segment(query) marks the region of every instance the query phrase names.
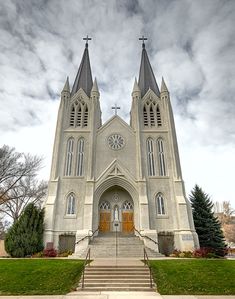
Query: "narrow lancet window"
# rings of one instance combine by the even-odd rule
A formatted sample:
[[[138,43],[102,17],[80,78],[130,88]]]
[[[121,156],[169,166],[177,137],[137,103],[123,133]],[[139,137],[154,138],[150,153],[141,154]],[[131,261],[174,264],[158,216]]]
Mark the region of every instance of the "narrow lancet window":
[[[75,124],[75,110],[74,105],[72,105],[70,115],[70,126],[74,126]]]
[[[148,139],[147,142],[147,153],[148,169],[148,175],[151,176],[155,176],[155,169],[154,156],[153,145],[153,141],[152,139]]]
[[[150,115],[149,113],[150,117],[150,124],[151,128],[153,126],[155,126],[155,122],[154,111],[152,105],[150,107]]]
[[[65,172],[65,176],[71,176],[72,170],[73,153],[74,143],[74,139],[72,138],[70,138],[67,143],[66,156]]]
[[[83,176],[84,172],[84,145],[85,143],[84,138],[80,138],[82,139],[79,139],[78,143],[77,158],[77,176]]]
[[[157,105],[156,113],[157,117],[157,124],[158,126],[162,126],[161,116],[159,106]]]
[[[87,127],[88,125],[88,108],[86,104],[84,108],[83,123],[83,127]]]
[[[165,215],[165,212],[164,199],[161,193],[158,193],[156,197],[156,198],[157,214],[160,215]]]
[[[144,126],[148,126],[148,117],[146,108],[144,105],[143,112]]]
[[[70,193],[67,198],[67,204],[66,213],[67,215],[71,215],[75,214],[75,197],[73,193]]]
[[[162,176],[166,176],[166,172],[165,161],[164,148],[163,141],[160,137],[157,141],[158,152],[159,168],[159,175]]]
[[[77,108],[77,115],[76,126],[80,127],[82,124],[82,109],[80,103]]]

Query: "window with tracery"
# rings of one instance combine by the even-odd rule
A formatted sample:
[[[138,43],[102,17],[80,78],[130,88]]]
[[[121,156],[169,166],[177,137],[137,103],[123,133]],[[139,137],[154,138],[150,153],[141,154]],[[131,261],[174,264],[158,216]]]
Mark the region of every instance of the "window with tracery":
[[[156,201],[157,213],[159,215],[164,215],[166,214],[165,210],[164,199],[162,194],[160,193],[158,193],[156,197]]]
[[[84,138],[80,138],[78,141],[77,156],[77,168],[76,175],[79,176],[83,176],[84,174],[84,148],[85,142]]]
[[[72,138],[70,138],[67,143],[66,155],[65,172],[65,176],[71,176],[72,172],[73,153],[74,147],[74,139]]]
[[[70,114],[70,118],[69,125],[75,127],[86,127],[88,126],[88,122],[89,112],[88,105],[84,102],[79,101],[75,101],[72,105],[71,107]]]
[[[164,146],[163,141],[160,137],[157,141],[158,154],[159,166],[159,175],[162,176],[166,176],[166,168],[165,163]]]
[[[110,203],[106,201],[101,203],[99,208],[102,210],[110,210]]]
[[[154,101],[147,100],[144,105],[143,108],[143,118],[144,126],[147,127],[153,127],[158,126],[158,127],[162,126],[161,114],[160,109],[158,104]]]
[[[133,210],[133,206],[132,203],[128,202],[130,201],[125,201],[123,205],[123,210]]]
[[[75,195],[72,193],[70,193],[67,198],[67,202],[66,213],[67,215],[71,215],[75,214]]]
[[[148,174],[149,176],[153,176],[157,175],[155,173],[155,168],[154,155],[153,144],[153,140],[149,138],[148,140],[147,138],[147,160]]]

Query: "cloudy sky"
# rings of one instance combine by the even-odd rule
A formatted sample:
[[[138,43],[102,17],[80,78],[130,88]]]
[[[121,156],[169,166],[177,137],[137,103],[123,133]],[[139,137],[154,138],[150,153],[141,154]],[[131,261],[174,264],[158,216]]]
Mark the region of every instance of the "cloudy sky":
[[[72,86],[84,49],[82,38],[88,34],[92,37],[89,48],[93,77],[97,77],[101,95],[101,101],[104,123],[113,113],[111,106],[116,103],[121,106],[120,116],[128,122],[134,76],[138,77],[140,63],[141,45],[138,39],[143,33],[149,38],[146,47],[159,85],[163,75],[170,91],[175,118],[183,174],[187,194],[197,182],[215,201],[229,200],[235,208],[235,66],[235,0],[221,0],[118,0],[80,0],[1,0],[0,6],[0,146],[7,144],[16,148],[16,150],[44,156],[44,168],[41,173],[42,178],[48,179],[49,175],[53,143],[60,93],[67,75]]]

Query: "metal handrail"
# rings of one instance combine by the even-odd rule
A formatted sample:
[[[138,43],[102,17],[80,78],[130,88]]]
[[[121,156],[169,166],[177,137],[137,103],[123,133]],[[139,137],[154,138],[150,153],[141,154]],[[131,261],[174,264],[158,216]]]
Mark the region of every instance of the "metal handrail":
[[[83,266],[82,279],[82,290],[84,287],[85,271],[86,265],[88,264],[90,267],[90,260],[91,262],[90,255],[90,249],[89,247]]]
[[[89,235],[89,234],[84,237],[76,242],[75,241],[75,245],[79,243],[87,238],[92,238],[97,231],[99,231],[99,226],[93,233],[92,231],[92,235]]]
[[[150,288],[154,287],[153,286],[152,279],[153,278],[151,265],[150,265],[148,256],[145,247],[144,250],[144,264],[148,266],[150,273]]]
[[[134,231],[135,231],[141,236],[139,237],[146,238],[151,241],[155,243],[156,245],[159,243],[148,236],[140,234],[142,233],[134,227],[133,226]]]

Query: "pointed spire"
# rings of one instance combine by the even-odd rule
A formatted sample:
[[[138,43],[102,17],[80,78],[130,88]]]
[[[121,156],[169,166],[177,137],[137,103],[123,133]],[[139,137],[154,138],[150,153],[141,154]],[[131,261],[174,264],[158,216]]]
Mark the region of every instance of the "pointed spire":
[[[73,86],[71,93],[71,97],[72,96],[81,88],[82,88],[89,98],[93,83],[91,70],[89,56],[88,48],[88,44],[86,41],[85,48],[83,55],[82,60],[77,73]]]
[[[98,85],[97,82],[96,78],[95,78],[91,91],[91,92],[95,92],[99,93]]]
[[[169,92],[166,85],[163,77],[162,76],[161,88],[161,92]]]
[[[133,88],[132,93],[135,92],[141,92],[140,88],[139,88],[136,77],[135,79]]]
[[[65,92],[70,92],[69,79],[69,77],[67,77],[64,87],[62,91]]]
[[[145,94],[149,89],[149,88],[156,93],[156,95],[160,96],[160,93],[155,77],[150,63],[149,60],[146,49],[145,50],[145,45],[143,42],[142,47],[142,53],[140,69],[139,75],[139,79],[138,84],[141,91],[141,96],[143,97]]]

